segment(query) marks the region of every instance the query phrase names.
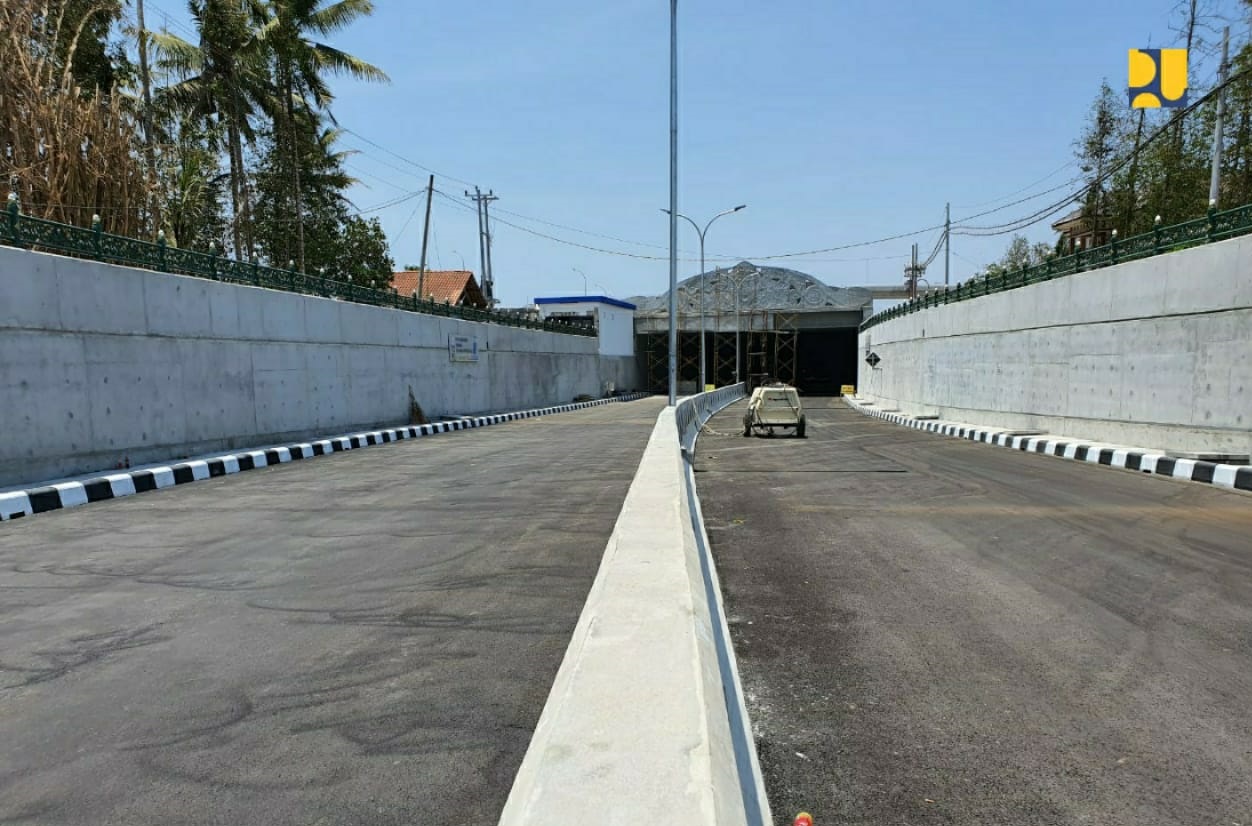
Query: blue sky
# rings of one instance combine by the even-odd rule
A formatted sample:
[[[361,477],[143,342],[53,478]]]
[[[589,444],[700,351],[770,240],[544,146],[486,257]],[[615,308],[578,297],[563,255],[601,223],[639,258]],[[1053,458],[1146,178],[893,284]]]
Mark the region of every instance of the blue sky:
[[[777,0],[768,3],[680,0],[680,210],[700,221],[741,202],[749,208],[719,221],[708,235],[709,264],[839,246],[937,225],[951,200],[954,220],[998,205],[986,203],[1055,173],[1023,195],[1063,183],[1076,174],[1071,148],[1102,78],[1124,89],[1128,48],[1172,44],[1175,0],[1073,0],[923,3],[858,0]],[[661,0],[544,0],[447,3],[376,0],[377,12],[332,42],[386,69],[391,85],[337,82],[336,117],[353,132],[343,144],[359,151],[348,167],[361,181],[351,198],[363,210],[425,187],[425,173],[407,161],[435,169],[437,189],[460,197],[469,181],[496,193],[500,218],[567,241],[662,259],[650,260],[592,252],[496,223],[493,250],[498,295],[506,305],[517,306],[539,295],[582,294],[585,272],[588,292],[623,296],[660,293],[667,287],[668,132],[669,4]],[[910,239],[778,261],[838,285],[898,283],[913,239],[928,253],[938,232]],[[475,215],[468,199],[435,199],[428,267],[479,269]],[[400,267],[419,260],[423,198],[378,211]],[[953,239],[952,281],[961,280],[1001,254],[1010,237]],[[1050,202],[1052,196],[989,215],[984,222],[1002,223]],[[698,258],[695,232],[683,222],[678,234],[685,258]],[[178,0],[152,0],[152,26],[179,8]],[[1212,66],[1192,63],[1192,83],[1209,79]],[[1045,221],[1026,233],[1033,240],[1053,239]],[[613,240],[542,224],[532,218],[621,239]],[[943,278],[941,255],[927,274],[932,282]],[[699,262],[681,262],[680,277],[697,273]],[[1234,36],[1241,41],[1247,27],[1236,21]],[[1234,15],[1238,3],[1214,0]]]

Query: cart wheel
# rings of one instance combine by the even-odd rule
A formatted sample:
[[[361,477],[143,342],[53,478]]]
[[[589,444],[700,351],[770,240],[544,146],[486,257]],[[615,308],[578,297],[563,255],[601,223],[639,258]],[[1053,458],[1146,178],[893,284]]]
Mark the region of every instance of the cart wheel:
[[[806,438],[806,419],[804,415],[801,415],[795,431],[797,437],[802,438]]]

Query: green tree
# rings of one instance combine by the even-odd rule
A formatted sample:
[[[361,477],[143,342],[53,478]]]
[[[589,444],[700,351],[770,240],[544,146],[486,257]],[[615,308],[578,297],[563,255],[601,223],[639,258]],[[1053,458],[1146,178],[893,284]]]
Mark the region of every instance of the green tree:
[[[394,262],[390,254],[385,234],[377,218],[366,219],[355,215],[348,218],[343,227],[337,273],[341,277],[351,276],[352,282],[378,289],[389,289],[394,270]]]
[[[1075,146],[1075,152],[1088,183],[1082,204],[1083,214],[1096,232],[1104,228],[1111,216],[1112,202],[1109,183],[1105,178],[1113,169],[1126,134],[1124,113],[1127,102],[1114,92],[1105,79],[1090,109],[1088,122]]]
[[[189,0],[188,4],[199,38],[199,43],[194,45],[168,32],[162,32],[151,37],[157,49],[159,67],[180,79],[161,91],[173,104],[195,116],[220,125],[225,131],[232,205],[231,235],[236,256],[242,259],[251,257],[253,250],[249,196],[245,159],[245,143],[252,144],[255,138],[253,119],[258,113],[271,113],[274,109],[274,89],[269,72],[268,51],[260,36],[267,14],[261,0]]]
[[[162,183],[164,196],[160,211],[168,242],[172,245],[187,248],[206,249],[210,242],[223,244],[228,234],[228,222],[224,213],[224,188],[228,182],[228,176],[222,172],[219,153],[220,135],[206,129],[197,119],[184,115],[178,118],[167,138],[166,148],[159,157],[159,179]],[[209,129],[221,131],[219,127],[213,126]]]
[[[374,11],[372,0],[340,0],[328,4],[321,0],[269,0],[270,17],[263,36],[273,54],[274,68],[281,104],[275,111],[274,132],[279,137],[282,150],[280,154],[284,175],[291,183],[291,195],[288,200],[296,236],[296,259],[301,270],[306,266],[304,201],[297,122],[304,108],[327,113],[333,97],[327,81],[327,75],[345,75],[363,80],[386,81],[388,76],[376,66],[315,39],[333,34]]]
[[[1223,155],[1222,186],[1222,207],[1252,203],[1252,44],[1246,44],[1232,56],[1230,73],[1234,79],[1226,91],[1226,140]],[[1252,0],[1245,0],[1250,16],[1252,16]]]
[[[344,170],[343,164],[348,154],[335,148],[341,130],[320,127],[317,114],[309,114],[296,120],[297,159],[302,171],[306,266],[309,271],[340,280],[351,278],[354,284],[383,288],[390,282],[393,266],[381,226],[376,220],[368,221],[352,214],[352,206],[343,193],[355,182]],[[260,140],[259,160],[254,175],[257,194],[256,219],[258,246],[264,258],[276,266],[286,266],[298,252],[293,230],[292,189],[286,176],[286,152],[270,130]]]
[[[1043,263],[1053,255],[1053,247],[1049,244],[1041,242],[1031,244],[1025,236],[1015,233],[1005,253],[999,260],[988,265],[985,271],[985,277],[999,276],[1007,272],[1015,272],[1020,271],[1022,267],[1030,267]]]

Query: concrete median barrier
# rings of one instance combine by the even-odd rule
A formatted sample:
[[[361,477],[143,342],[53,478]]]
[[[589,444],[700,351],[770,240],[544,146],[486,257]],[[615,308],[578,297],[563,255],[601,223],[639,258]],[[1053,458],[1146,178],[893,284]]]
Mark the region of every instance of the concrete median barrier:
[[[608,544],[597,575],[500,820],[501,826],[579,826],[590,823],[637,824],[681,823],[726,826],[764,826],[771,821],[713,566],[705,536],[687,454],[704,423],[711,415],[743,395],[742,384],[689,398],[660,414]]]

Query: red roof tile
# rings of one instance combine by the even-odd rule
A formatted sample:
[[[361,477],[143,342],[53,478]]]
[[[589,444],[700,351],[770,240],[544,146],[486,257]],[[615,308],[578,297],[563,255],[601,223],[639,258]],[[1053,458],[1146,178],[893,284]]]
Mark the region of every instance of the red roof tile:
[[[428,300],[433,295],[436,302],[483,308],[487,308],[487,302],[472,272],[463,270],[445,271],[426,270],[422,285],[422,300]],[[402,297],[410,297],[418,290],[419,278],[419,271],[401,271],[393,274],[392,285]]]

